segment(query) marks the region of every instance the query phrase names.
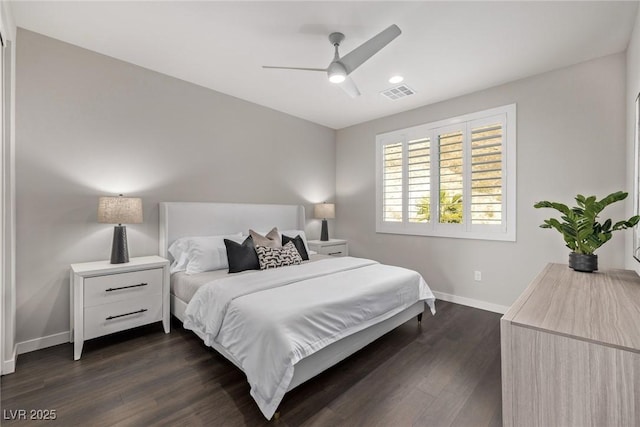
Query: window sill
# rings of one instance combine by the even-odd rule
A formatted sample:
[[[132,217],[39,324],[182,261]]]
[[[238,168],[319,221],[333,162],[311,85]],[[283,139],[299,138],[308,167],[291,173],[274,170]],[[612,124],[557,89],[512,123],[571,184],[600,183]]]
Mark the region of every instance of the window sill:
[[[388,234],[407,235],[452,238],[461,239],[504,241],[516,242],[516,238],[515,231],[511,232],[505,232],[469,231],[447,230],[428,230],[408,229],[396,227],[382,226],[378,226],[375,233]]]

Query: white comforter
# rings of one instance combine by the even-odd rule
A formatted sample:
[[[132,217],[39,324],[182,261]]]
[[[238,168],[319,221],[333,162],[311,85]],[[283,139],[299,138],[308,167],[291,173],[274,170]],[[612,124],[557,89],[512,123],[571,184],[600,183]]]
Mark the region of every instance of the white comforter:
[[[421,300],[426,301],[433,313],[435,297],[421,276],[415,271],[380,264],[374,261],[350,257],[341,257],[216,280],[201,287],[188,304],[185,315],[184,327],[199,332],[209,347],[215,341],[226,349],[241,365],[251,386],[251,394],[267,419],[273,416],[293,377],[294,365],[303,358],[338,340],[389,318]]]

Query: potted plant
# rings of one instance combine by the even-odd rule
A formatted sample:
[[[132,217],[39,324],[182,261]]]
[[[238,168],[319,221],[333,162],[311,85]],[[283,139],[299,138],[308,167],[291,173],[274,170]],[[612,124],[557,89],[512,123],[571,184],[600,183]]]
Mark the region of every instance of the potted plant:
[[[561,221],[555,218],[544,220],[544,224],[540,225],[541,228],[553,228],[562,234],[567,247],[572,251],[569,257],[569,266],[576,271],[591,272],[597,269],[597,257],[594,253],[598,248],[611,239],[613,231],[622,230],[633,227],[640,221],[640,216],[636,215],[627,220],[619,221],[612,225],[612,220],[608,219],[601,224],[598,220],[598,215],[610,204],[623,200],[629,195],[625,192],[619,191],[611,194],[598,201],[595,196],[586,197],[580,194],[575,197],[577,206],[571,208],[561,203],[545,201],[541,201],[535,204],[534,208],[552,208],[557,210],[562,214]]]

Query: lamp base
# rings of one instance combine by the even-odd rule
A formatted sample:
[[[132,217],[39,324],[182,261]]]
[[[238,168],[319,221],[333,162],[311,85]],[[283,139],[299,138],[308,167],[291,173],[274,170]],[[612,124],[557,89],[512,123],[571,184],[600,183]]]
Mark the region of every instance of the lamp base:
[[[329,240],[328,233],[328,223],[326,219],[323,219],[322,222],[321,235],[320,240],[323,241],[327,241]]]
[[[126,232],[126,227],[122,225],[118,225],[114,227],[114,232],[112,246],[111,259],[110,263],[112,264],[129,263],[128,248]]]

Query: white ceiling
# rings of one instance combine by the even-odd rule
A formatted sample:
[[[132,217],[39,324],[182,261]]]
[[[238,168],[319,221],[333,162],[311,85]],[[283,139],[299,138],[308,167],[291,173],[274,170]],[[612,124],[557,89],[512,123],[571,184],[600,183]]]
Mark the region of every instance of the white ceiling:
[[[16,24],[21,27],[280,111],[337,129],[613,53],[624,51],[629,41],[636,15],[637,2],[303,2],[232,2],[146,1],[66,2],[50,1],[14,1],[12,7]],[[326,36],[333,31],[343,32],[347,36],[341,47],[342,56],[394,22],[404,33],[351,74],[363,95],[354,100],[329,82],[323,73],[261,69],[261,64],[325,68],[334,54]],[[393,86],[387,79],[395,73],[403,74],[406,84],[416,91],[415,95],[394,101],[384,98],[379,92]]]

